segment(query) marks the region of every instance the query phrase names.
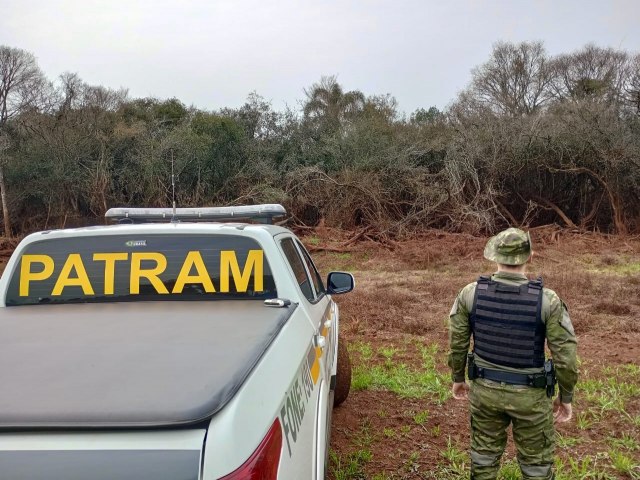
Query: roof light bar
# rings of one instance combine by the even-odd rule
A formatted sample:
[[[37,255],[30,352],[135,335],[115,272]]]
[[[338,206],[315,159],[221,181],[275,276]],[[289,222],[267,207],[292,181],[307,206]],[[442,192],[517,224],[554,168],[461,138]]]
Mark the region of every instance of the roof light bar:
[[[286,216],[286,209],[280,204],[262,204],[258,205],[223,207],[177,208],[174,216],[172,208],[133,208],[123,207],[110,209],[105,213],[105,217],[116,222],[126,222],[137,223],[183,221],[194,222],[216,222],[250,220],[254,220],[260,223],[272,224],[274,218]]]

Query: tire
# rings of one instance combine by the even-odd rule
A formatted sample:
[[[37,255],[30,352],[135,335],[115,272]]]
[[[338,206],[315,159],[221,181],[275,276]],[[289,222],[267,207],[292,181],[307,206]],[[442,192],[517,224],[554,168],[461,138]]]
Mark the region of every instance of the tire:
[[[348,397],[350,390],[352,375],[352,371],[350,359],[346,341],[343,337],[339,335],[338,342],[337,363],[334,402],[334,407],[341,405]]]

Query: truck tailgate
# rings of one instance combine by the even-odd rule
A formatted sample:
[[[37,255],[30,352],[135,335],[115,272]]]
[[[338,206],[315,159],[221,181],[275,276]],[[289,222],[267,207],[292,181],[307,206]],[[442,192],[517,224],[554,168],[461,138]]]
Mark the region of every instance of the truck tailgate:
[[[199,476],[205,429],[145,432],[122,432],[36,433],[0,434],[0,476],[7,479],[20,480],[197,480]]]

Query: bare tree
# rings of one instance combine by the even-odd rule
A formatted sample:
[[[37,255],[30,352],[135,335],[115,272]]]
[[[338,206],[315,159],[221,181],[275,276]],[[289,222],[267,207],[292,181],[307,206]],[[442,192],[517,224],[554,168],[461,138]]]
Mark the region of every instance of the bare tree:
[[[629,62],[628,75],[628,81],[625,88],[626,100],[636,114],[640,116],[640,54],[638,54]]]
[[[534,113],[551,99],[550,85],[553,79],[553,72],[549,64],[549,59],[541,42],[525,42],[518,44],[499,42],[494,46],[492,54],[488,62],[476,68],[472,72],[473,78],[471,86],[471,93],[474,97],[497,113],[515,116]]]
[[[3,211],[5,235],[11,237],[11,226],[6,194],[6,185],[4,179],[4,168],[6,164],[6,158],[5,154],[8,149],[8,136],[6,129],[8,121],[15,116],[34,106],[41,97],[43,87],[46,82],[43,74],[39,68],[33,54],[23,50],[6,46],[0,46],[0,136],[4,139],[3,146],[0,150],[0,197]]]
[[[560,55],[553,60],[553,67],[556,74],[553,87],[555,97],[564,100],[569,99],[578,100],[585,99],[613,101],[619,99],[623,93],[627,82],[629,58],[626,52],[612,49],[598,47],[594,45],[588,45],[575,53]]]

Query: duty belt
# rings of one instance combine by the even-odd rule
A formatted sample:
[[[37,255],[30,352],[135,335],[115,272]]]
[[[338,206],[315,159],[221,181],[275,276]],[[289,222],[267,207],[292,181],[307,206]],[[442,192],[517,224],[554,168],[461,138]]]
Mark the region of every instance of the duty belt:
[[[481,378],[497,382],[515,385],[524,385],[536,388],[546,388],[547,386],[546,376],[544,373],[528,374],[521,374],[483,368],[483,367],[476,366],[476,378]]]
[[[524,374],[514,373],[480,367],[476,364],[474,354],[470,351],[467,358],[467,366],[468,376],[471,381],[480,378],[498,382],[515,385],[524,385],[536,388],[546,388],[547,397],[552,398],[555,394],[555,388],[556,382],[555,371],[552,359],[544,361],[544,368],[543,372],[531,374]]]

